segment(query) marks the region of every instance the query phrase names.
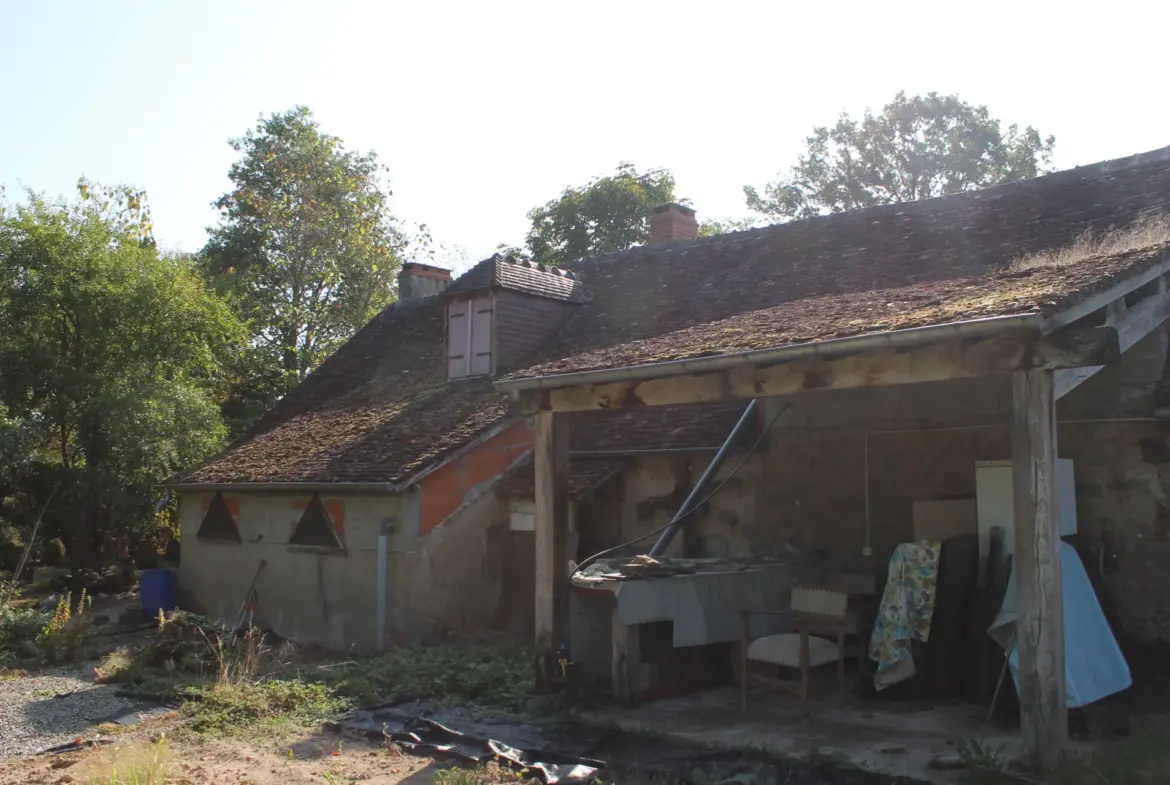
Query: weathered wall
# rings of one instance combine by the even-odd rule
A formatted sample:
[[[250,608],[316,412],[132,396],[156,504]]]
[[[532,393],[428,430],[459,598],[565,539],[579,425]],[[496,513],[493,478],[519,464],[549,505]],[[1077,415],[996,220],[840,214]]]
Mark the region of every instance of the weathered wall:
[[[531,357],[564,323],[571,314],[575,306],[558,300],[524,294],[508,290],[498,290],[495,294],[495,352],[497,372],[502,372]]]
[[[237,522],[242,544],[207,542],[196,538],[211,494],[188,493],[179,497],[183,549],[178,581],[185,603],[201,612],[233,622],[262,560],[268,562],[256,582],[256,619],[282,636],[339,648],[373,648],[376,643],[376,544],[382,524],[397,519],[400,511],[399,499],[391,494],[340,495],[323,497],[332,511],[342,510],[345,555],[290,549],[286,542],[312,494],[224,494],[231,507],[238,509]],[[391,562],[391,571],[403,568]]]
[[[489,483],[479,489],[455,512],[402,551],[410,556],[404,572],[404,595],[408,600],[399,623],[402,631],[410,640],[422,640],[449,635],[463,635],[488,632],[499,629],[501,593],[507,531],[508,512],[506,503],[497,497]]]
[[[464,454],[446,463],[422,479],[419,484],[421,509],[421,533],[426,534],[458,509],[477,492],[482,484],[497,477],[533,446],[534,436],[530,420],[525,419],[478,445]]]

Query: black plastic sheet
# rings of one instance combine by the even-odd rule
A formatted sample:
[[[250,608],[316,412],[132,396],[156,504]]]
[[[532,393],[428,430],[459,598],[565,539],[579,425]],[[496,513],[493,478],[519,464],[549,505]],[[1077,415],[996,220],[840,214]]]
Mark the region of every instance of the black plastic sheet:
[[[601,761],[545,747],[538,750],[520,748],[494,738],[472,735],[452,729],[432,719],[408,715],[387,706],[375,706],[354,711],[336,723],[339,728],[364,733],[369,739],[390,742],[423,755],[450,758],[466,763],[479,764],[495,761],[501,766],[536,777],[548,785],[590,781],[605,764]]]

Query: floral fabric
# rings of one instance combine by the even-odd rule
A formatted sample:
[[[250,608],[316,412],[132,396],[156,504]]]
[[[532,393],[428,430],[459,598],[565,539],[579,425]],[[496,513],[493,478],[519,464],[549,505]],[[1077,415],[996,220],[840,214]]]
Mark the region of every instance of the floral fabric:
[[[899,545],[891,556],[887,580],[871,637],[869,657],[876,662],[875,687],[880,690],[913,676],[914,671],[910,641],[915,640],[928,641],[936,596],[938,564],[942,541],[924,540]]]

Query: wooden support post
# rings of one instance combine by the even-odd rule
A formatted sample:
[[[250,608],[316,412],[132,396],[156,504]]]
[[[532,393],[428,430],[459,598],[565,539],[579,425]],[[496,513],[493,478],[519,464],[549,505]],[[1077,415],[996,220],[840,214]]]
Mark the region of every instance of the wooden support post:
[[[542,411],[535,418],[535,641],[540,662],[540,676],[546,682],[555,672],[558,645],[564,640],[565,620],[564,600],[567,596],[567,553],[566,548],[569,518],[568,471],[568,423],[566,415],[557,415],[550,411]]]
[[[1023,750],[1028,759],[1040,769],[1049,769],[1061,760],[1067,741],[1067,693],[1063,618],[1060,540],[1056,480],[1056,437],[1053,371],[1035,370],[1012,374],[1013,408],[1012,448],[1015,545],[1014,559],[1017,581],[1017,637],[1019,652],[1019,688]]]

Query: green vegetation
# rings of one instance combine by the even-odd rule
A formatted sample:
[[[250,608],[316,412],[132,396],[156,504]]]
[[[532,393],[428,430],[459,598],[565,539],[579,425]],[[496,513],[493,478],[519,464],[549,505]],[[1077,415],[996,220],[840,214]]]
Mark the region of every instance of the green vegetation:
[[[88,785],[162,785],[166,782],[169,765],[169,755],[167,742],[165,736],[149,746],[131,745],[116,748],[109,754],[89,766],[90,772],[85,775],[84,782]]]
[[[522,648],[465,648],[446,646],[403,650],[339,663],[310,661],[290,645],[270,645],[262,632],[254,628],[237,635],[210,619],[177,611],[163,622],[151,643],[136,650],[121,648],[106,656],[96,670],[101,680],[122,685],[123,693],[181,702],[195,729],[221,731],[258,722],[305,724],[319,721],[351,708],[393,698],[418,698],[445,705],[465,705],[485,711],[521,712],[540,709],[534,701],[530,651]]]
[[[985,106],[970,105],[954,95],[907,96],[901,91],[877,114],[867,109],[860,121],[843,113],[833,127],[818,126],[806,140],[806,151],[786,176],[767,185],[762,196],[752,185],[744,188],[748,208],[769,220],[798,219],[878,205],[912,201],[982,188],[1045,174],[1056,140],[1052,137],[1043,138],[1031,125],[1021,130],[1014,123],[1004,131]]]

